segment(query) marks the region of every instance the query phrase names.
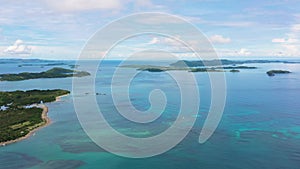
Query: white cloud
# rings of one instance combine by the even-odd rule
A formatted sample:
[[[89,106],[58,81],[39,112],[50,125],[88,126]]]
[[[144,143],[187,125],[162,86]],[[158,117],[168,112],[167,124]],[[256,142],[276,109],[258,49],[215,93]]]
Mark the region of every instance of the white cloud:
[[[30,55],[32,52],[32,47],[28,46],[21,40],[16,40],[14,44],[12,46],[6,47],[8,48],[4,50],[4,53],[8,54],[17,55]]]
[[[220,44],[230,43],[231,41],[231,39],[230,38],[226,38],[221,35],[214,35],[210,37],[211,42],[216,43],[222,43]]]
[[[244,48],[241,48],[238,52],[237,50],[237,54],[243,56],[247,56],[251,54],[251,52]]]
[[[167,37],[154,37],[147,43],[150,45],[154,44],[161,45],[165,47],[180,48],[184,47],[186,48],[181,42],[177,40],[177,38],[180,39],[179,36],[171,38]]]
[[[181,24],[186,24],[184,20],[181,20],[181,18],[176,18],[175,20],[172,16],[166,15],[156,14],[152,14],[152,16],[150,17],[138,17],[134,18],[134,21],[139,24],[146,25],[151,25],[172,24],[180,25]],[[166,26],[163,27],[166,28]]]
[[[64,12],[83,11],[94,10],[98,10],[113,11],[113,13],[117,11],[121,11],[126,5],[131,4],[139,8],[148,8],[157,7],[157,6],[153,4],[151,0],[62,0],[58,1],[52,0],[46,0],[46,4],[51,8],[58,11]]]
[[[297,43],[298,41],[299,40],[294,38],[290,38],[286,41],[289,43]]]
[[[2,40],[6,38],[4,37],[2,29],[0,27],[0,40]]]
[[[224,22],[208,21],[207,23],[215,26],[230,27],[250,27],[255,25],[255,23],[253,22],[240,21],[232,22]]]
[[[247,56],[251,56],[253,53],[249,51],[249,50],[245,48],[235,49],[217,48],[216,48],[216,52],[218,53],[218,56],[223,57],[238,57]],[[256,54],[259,51],[255,51]]]
[[[282,38],[275,38],[271,40],[273,41],[271,42],[276,43],[294,43],[298,42],[298,40],[294,38],[290,38],[286,39]]]
[[[287,33],[287,38],[278,38],[272,39],[272,42],[275,43],[279,43],[279,45],[277,48],[278,50],[277,55],[284,56],[295,56],[299,57],[300,55],[300,42],[299,44],[300,38],[300,24],[295,24],[290,27],[290,31],[291,32]]]
[[[293,32],[300,32],[300,24],[294,24],[291,29]]]
[[[156,44],[160,42],[160,40],[156,37],[152,38],[152,40],[147,44]]]
[[[135,2],[137,6],[142,7],[153,7],[154,6],[152,2],[149,0],[136,0],[136,2]]]
[[[275,43],[284,43],[285,41],[285,39],[283,38],[276,38],[272,39],[272,42]]]
[[[93,10],[120,10],[122,7],[122,1],[120,0],[62,0],[58,1],[48,0],[46,1],[49,6],[56,10],[64,12],[80,11]]]
[[[299,55],[300,53],[299,46],[298,46],[291,44],[284,44],[283,46],[289,54],[290,55]]]

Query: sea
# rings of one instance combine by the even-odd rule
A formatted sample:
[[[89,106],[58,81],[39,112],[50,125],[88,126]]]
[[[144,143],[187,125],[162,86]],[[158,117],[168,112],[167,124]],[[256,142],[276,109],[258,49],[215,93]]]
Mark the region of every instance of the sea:
[[[0,91],[7,91],[41,89],[64,89],[72,91],[70,95],[63,97],[58,102],[46,103],[49,109],[48,115],[51,120],[51,124],[37,131],[29,138],[16,143],[0,147],[0,169],[72,169],[76,168],[85,169],[202,169],[300,169],[300,64],[294,63],[270,63],[244,64],[248,66],[256,66],[257,69],[247,70],[243,69],[238,73],[225,72],[226,88],[226,97],[224,111],[220,123],[210,138],[205,143],[199,144],[199,135],[203,126],[211,105],[211,82],[207,72],[186,72],[193,75],[197,82],[196,84],[182,83],[184,85],[195,85],[198,89],[200,100],[198,114],[189,118],[195,118],[195,124],[186,124],[191,126],[191,130],[178,144],[162,153],[150,157],[140,158],[131,158],[117,155],[98,145],[90,138],[81,125],[74,106],[74,98],[93,96],[107,121],[116,131],[129,137],[145,138],[157,135],[164,132],[173,125],[179,112],[181,104],[181,91],[177,81],[185,81],[184,76],[178,80],[173,78],[166,72],[155,72],[139,71],[129,84],[128,91],[117,91],[120,93],[129,91],[130,103],[134,108],[142,112],[152,107],[149,98],[151,91],[158,89],[163,91],[167,100],[165,108],[160,117],[148,124],[135,124],[119,114],[116,104],[129,104],[125,102],[114,102],[111,91],[112,79],[117,69],[121,69],[125,72],[133,68],[120,68],[121,61],[111,60],[101,61],[83,61],[76,69],[89,71],[92,65],[99,62],[94,80],[95,92],[78,93],[74,94],[73,89],[73,78],[38,79],[9,82],[0,80]],[[30,59],[26,60],[16,59],[1,59],[0,64],[0,73],[40,72],[56,67],[71,68],[77,61],[55,60],[46,60]],[[266,71],[274,69],[290,70],[291,74],[277,74],[271,77],[267,76]],[[139,145],[128,145],[131,143],[119,141],[120,145],[133,147],[136,151],[141,151]],[[144,61],[136,61],[132,64],[158,64],[163,65],[167,63],[140,63]],[[115,85],[121,85],[127,80],[119,78]],[[83,90],[92,88],[89,84],[82,84]],[[86,103],[78,106],[89,108]],[[182,98],[188,100],[193,98]],[[150,149],[155,147],[146,147]],[[174,71],[175,74],[180,72]]]

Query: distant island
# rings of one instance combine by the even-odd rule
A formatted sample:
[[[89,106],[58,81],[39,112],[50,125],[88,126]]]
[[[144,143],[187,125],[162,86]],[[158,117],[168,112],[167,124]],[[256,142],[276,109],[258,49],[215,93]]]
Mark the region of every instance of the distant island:
[[[19,67],[34,66],[46,67],[47,66],[62,66],[67,64],[64,63],[45,63],[47,64],[43,63],[44,64],[39,63],[39,64],[25,63],[26,64],[21,64],[17,66]]]
[[[38,66],[42,68],[44,67],[57,66],[63,66],[67,65],[68,66],[72,69],[77,68],[80,66],[75,64],[58,63],[42,63],[36,64],[28,63],[26,64],[19,64],[18,67],[29,67]]]
[[[169,70],[166,68],[167,69],[163,68],[157,68],[150,67],[146,68],[140,68],[136,70],[138,70],[152,72],[161,72]]]
[[[172,71],[180,71],[199,72],[225,72],[225,70],[229,69],[233,70],[244,69],[257,69],[257,67],[249,66],[221,66],[203,67],[197,67],[171,66],[163,66],[145,65],[124,65],[119,67],[128,68],[134,68],[139,71],[157,72]],[[231,70],[230,72],[232,72]]]
[[[268,71],[265,73],[269,76],[275,76],[275,74],[287,74],[292,72],[285,70],[271,70],[269,71]]]
[[[196,61],[180,60],[167,66],[145,65],[123,65],[119,67],[126,68],[134,68],[138,71],[158,72],[171,71],[178,71],[199,72],[229,72],[236,73],[240,72],[241,69],[257,69],[257,67],[253,66],[247,66],[242,64],[246,64],[265,63],[280,63],[299,64],[300,62],[285,61],[275,60],[252,60],[238,61],[223,59],[219,60],[212,60]],[[276,74],[284,74],[291,73],[290,71],[280,70],[273,70],[266,72],[269,76],[273,76]]]
[[[126,68],[134,68],[139,71],[157,72],[169,71],[174,70],[191,70],[188,68],[180,68],[167,66],[163,66],[147,65],[123,65],[119,67]]]
[[[209,68],[192,68],[188,71],[191,72],[223,72],[225,71],[221,69]]]
[[[30,59],[21,59],[11,58],[7,59],[3,58],[4,59],[0,59],[0,64],[16,64],[18,68],[19,67],[46,67],[63,66],[67,66],[73,69],[73,68],[77,68],[79,65],[74,64],[74,61],[68,61],[54,60]]]
[[[252,60],[238,61],[232,60],[223,59],[219,60],[212,60],[194,61],[184,60],[180,60],[174,63],[170,64],[170,66],[179,67],[193,67],[210,66],[215,66],[232,65],[248,64],[257,63],[300,63],[300,62],[283,61],[277,60]]]
[[[236,73],[241,71],[236,69],[231,69],[233,70],[229,70],[231,71],[229,72]]]
[[[76,77],[90,76],[90,73],[85,71],[80,71],[68,69],[58,67],[54,67],[56,68],[53,68],[44,72],[36,73],[25,72],[16,74],[0,74],[0,81],[17,81],[33,79],[44,78],[57,78]]]
[[[38,90],[20,91],[4,92],[0,92],[0,145],[4,145],[18,141],[26,138],[31,135],[34,131],[50,122],[47,116],[48,108],[42,103],[48,102],[52,102],[56,100],[60,96],[69,94],[70,91],[58,89],[53,90]]]
[[[215,69],[257,69],[257,67],[251,66],[224,66],[220,67],[215,67]]]

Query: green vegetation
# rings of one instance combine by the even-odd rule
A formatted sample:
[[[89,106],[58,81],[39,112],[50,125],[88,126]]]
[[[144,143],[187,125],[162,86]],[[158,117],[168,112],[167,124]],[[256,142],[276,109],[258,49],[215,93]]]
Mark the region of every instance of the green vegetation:
[[[213,60],[197,61],[193,61],[181,60],[174,63],[170,64],[170,66],[166,66],[144,65],[123,65],[119,67],[128,68],[134,68],[139,71],[157,72],[172,71],[179,71],[200,72],[226,72],[224,71],[236,73],[234,72],[240,72],[240,69],[257,69],[257,67],[252,66],[236,65],[239,64],[262,63],[300,63],[300,62],[279,61],[259,60],[234,61],[224,59],[220,60]],[[268,76],[273,76],[276,74],[282,74],[291,73],[291,72],[283,70],[272,70],[267,72]]]
[[[157,72],[169,71],[176,70],[191,70],[188,68],[184,68],[174,67],[162,66],[146,65],[124,65],[119,67],[128,68],[134,68],[138,70],[138,71],[142,71]]]
[[[37,103],[40,103],[40,101],[46,102],[50,102],[55,101],[56,97],[71,93],[66,90],[55,89],[57,90],[38,90],[22,91],[4,92],[0,92],[0,106],[4,106],[9,107],[5,110],[0,110],[0,142],[4,142],[17,139],[26,135],[32,130],[45,124],[46,121],[42,118],[42,109],[35,107],[29,108],[25,108],[25,106],[30,105]]]
[[[169,66],[171,67],[166,66],[162,66],[144,65],[125,65],[120,67],[129,68],[135,68],[140,71],[156,72],[171,71],[177,71],[179,70],[193,72],[223,72],[222,67],[212,68],[199,68],[181,67],[175,67]]]
[[[143,69],[137,69],[139,70],[151,72],[161,72],[166,71],[166,70],[159,68],[147,68]]]
[[[24,108],[20,108],[18,109],[9,109],[4,111],[0,111],[0,142],[3,142],[17,139],[26,135],[32,130],[44,124],[45,123],[41,117],[42,109],[38,108],[30,108],[26,109]]]
[[[22,64],[18,65],[18,67],[22,67],[31,66],[29,67],[34,66],[38,66],[42,67],[51,66],[62,66],[67,64],[64,63],[49,63],[45,64],[45,63],[40,64],[42,63],[35,64],[37,63],[31,64],[33,63],[25,63],[27,64]]]
[[[271,70],[267,72],[266,72],[268,76],[275,76],[275,74],[285,74],[292,73],[290,71],[282,70]]]
[[[193,72],[222,72],[224,71],[212,68],[192,68],[188,71]]]
[[[217,69],[257,69],[257,67],[249,66],[226,66],[222,67],[214,67]]]
[[[232,69],[231,71],[230,69],[230,72],[235,73],[240,72],[240,71],[236,69]]]
[[[0,106],[7,106],[11,108],[14,107],[16,107],[28,105],[36,103],[40,103],[41,101],[46,102],[50,102],[55,101],[56,97],[59,96],[67,94],[71,93],[70,92],[66,90],[57,89],[55,90],[36,90],[22,91],[4,92],[0,92]]]
[[[18,81],[31,79],[46,78],[59,78],[74,77],[78,77],[89,76],[90,74],[90,73],[83,71],[79,71],[56,67],[44,72],[36,73],[32,73],[26,72],[15,74],[0,74],[0,81]]]

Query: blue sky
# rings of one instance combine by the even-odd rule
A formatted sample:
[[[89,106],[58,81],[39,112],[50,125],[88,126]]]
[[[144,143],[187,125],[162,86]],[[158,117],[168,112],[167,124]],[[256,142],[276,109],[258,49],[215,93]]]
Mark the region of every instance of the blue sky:
[[[170,0],[161,1],[157,0],[61,0],[57,1],[51,0],[22,0],[16,1],[0,0],[1,4],[0,9],[0,58],[31,58],[54,59],[73,59],[77,57],[88,39],[98,30],[105,25],[121,17],[139,12],[162,12],[172,14],[184,18],[193,24],[205,34],[211,42],[220,57],[229,58],[253,58],[276,57],[300,57],[300,8],[299,1],[295,0],[283,0],[279,1],[269,0],[253,0],[249,1],[233,0],[197,0],[193,1],[181,0],[174,1]],[[127,42],[134,43],[140,48],[146,47],[142,43],[149,44],[153,44],[164,41],[161,37],[142,37]],[[122,57],[119,53],[123,53],[128,49],[120,47],[119,51],[115,51],[114,57]]]

